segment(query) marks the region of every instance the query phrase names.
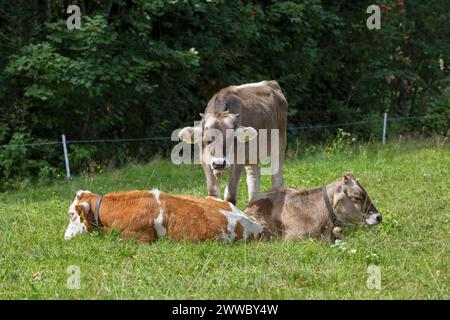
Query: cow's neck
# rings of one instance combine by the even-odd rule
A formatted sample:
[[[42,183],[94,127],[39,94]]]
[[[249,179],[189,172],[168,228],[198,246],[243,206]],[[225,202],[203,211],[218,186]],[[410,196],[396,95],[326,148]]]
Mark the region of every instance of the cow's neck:
[[[92,213],[92,225],[93,229],[97,228],[97,226],[95,226],[95,212],[97,204],[97,199],[102,196],[95,194],[90,194],[89,197],[88,202],[91,209],[90,212],[91,215]],[[99,221],[101,221],[100,215],[98,218]]]
[[[334,198],[336,191],[336,182],[334,182],[326,186],[326,189],[329,202],[330,201],[333,217],[332,221],[333,225],[339,225],[339,221],[337,220],[336,211],[333,204],[334,204]],[[328,213],[328,208],[325,208],[327,211]]]
[[[333,206],[334,202],[335,189],[336,189],[335,183],[331,183],[333,184],[330,184],[325,187],[326,191],[326,195],[328,199],[330,208],[327,205],[324,198],[322,201],[324,203],[325,209],[330,221],[328,223],[333,226],[337,224],[337,217]]]
[[[315,205],[311,207],[318,211],[313,214],[322,218],[317,221],[320,221],[325,226],[333,228],[334,224],[333,221],[330,217],[329,211],[325,203],[323,193],[323,188],[317,188],[315,189],[309,189],[304,192],[299,193],[301,198],[302,198],[300,210],[304,210],[308,211],[311,209],[303,207],[305,203],[317,203],[316,207]],[[333,206],[334,200],[335,184],[333,183],[326,186],[325,187],[328,198],[333,211],[334,216],[336,216]]]
[[[99,226],[106,231],[110,228],[110,220],[114,220],[117,216],[116,212],[111,207],[111,200],[103,198],[99,204],[98,221]],[[93,194],[92,195],[89,200],[91,210],[92,218],[92,228],[93,230],[97,228],[95,224],[95,211],[97,208],[97,202],[101,195]]]

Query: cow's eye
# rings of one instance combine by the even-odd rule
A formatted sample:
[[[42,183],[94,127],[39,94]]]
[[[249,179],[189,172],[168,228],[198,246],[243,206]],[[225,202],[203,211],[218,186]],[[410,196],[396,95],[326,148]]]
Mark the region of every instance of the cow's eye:
[[[363,199],[359,197],[355,197],[354,200],[358,202],[362,203],[365,201]]]

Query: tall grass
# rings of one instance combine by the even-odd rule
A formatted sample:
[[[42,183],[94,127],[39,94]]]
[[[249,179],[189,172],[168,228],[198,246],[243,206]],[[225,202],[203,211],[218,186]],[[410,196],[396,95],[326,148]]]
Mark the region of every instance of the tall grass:
[[[132,240],[121,240],[116,234],[80,236],[69,241],[63,241],[63,234],[68,222],[67,211],[77,189],[88,189],[97,193],[119,190],[159,188],[165,192],[206,195],[206,190],[203,173],[199,166],[175,166],[167,159],[156,159],[147,164],[136,164],[98,174],[86,174],[69,181],[60,181],[47,185],[25,185],[23,190],[0,193],[0,298],[39,299],[118,299],[217,298],[284,299],[323,298],[340,299],[388,299],[405,298],[448,299],[449,270],[450,174],[450,151],[447,139],[436,138],[426,140],[401,139],[384,146],[374,143],[338,143],[336,147],[291,148],[285,167],[285,185],[293,187],[311,187],[320,186],[338,178],[344,171],[353,171],[368,191],[377,207],[383,214],[383,223],[372,228],[360,227],[345,227],[346,241],[333,246],[316,240],[297,241],[288,243],[281,241],[225,244],[212,242],[196,244],[159,240],[149,246]],[[79,266],[81,273],[81,289],[75,290],[67,289],[67,268],[72,265]],[[367,288],[368,265],[380,266],[381,273],[381,290]],[[238,206],[243,209],[247,200],[244,176],[240,184]],[[261,190],[270,189],[270,177],[262,177]]]

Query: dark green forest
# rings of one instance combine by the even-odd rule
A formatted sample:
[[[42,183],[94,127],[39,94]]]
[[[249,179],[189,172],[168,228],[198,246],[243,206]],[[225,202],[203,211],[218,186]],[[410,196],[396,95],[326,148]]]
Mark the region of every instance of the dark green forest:
[[[418,117],[450,114],[450,0],[429,0],[350,1],[346,0],[263,1],[213,0],[206,1],[82,0],[0,0],[0,179],[19,179],[30,176],[43,178],[56,176],[63,172],[61,145],[15,146],[29,143],[58,141],[64,132],[69,140],[118,139],[149,137],[167,137],[175,129],[193,123],[216,91],[228,85],[274,79],[279,82],[289,103],[289,136],[291,141],[299,138],[317,142],[332,138],[338,128],[300,132],[294,128],[307,125],[354,122],[381,118],[384,111],[391,117]],[[101,164],[109,162],[119,165],[134,159],[146,159],[169,148],[171,141],[154,141],[148,143],[98,144],[68,143],[72,167],[76,170],[95,170]],[[413,132],[448,134],[448,118],[432,118],[418,122],[404,122],[400,132]],[[366,25],[367,7],[377,3],[381,9],[381,30],[369,30]],[[69,4],[79,5],[82,15],[81,29],[69,30],[65,22],[70,15],[66,11]],[[360,126],[357,134],[364,140],[379,132],[368,126]]]

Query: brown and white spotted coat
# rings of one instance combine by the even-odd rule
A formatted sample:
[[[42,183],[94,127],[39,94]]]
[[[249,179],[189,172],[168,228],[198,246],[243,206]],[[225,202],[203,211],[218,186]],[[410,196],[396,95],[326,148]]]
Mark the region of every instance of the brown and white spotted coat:
[[[185,240],[196,242],[211,240],[221,240],[228,242],[233,240],[258,238],[262,231],[262,227],[248,218],[245,214],[232,204],[218,199],[183,195],[171,195],[155,189],[148,191],[133,191],[110,193],[103,196],[99,212],[99,220],[103,231],[117,230],[122,238],[136,238],[143,242],[151,242],[158,238],[166,237],[175,240]],[[92,232],[94,223],[94,212],[97,200],[99,196],[88,191],[78,191],[75,199],[69,209],[69,223],[65,235],[65,239],[69,239],[78,234]]]

